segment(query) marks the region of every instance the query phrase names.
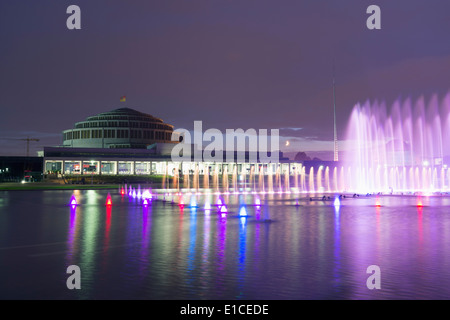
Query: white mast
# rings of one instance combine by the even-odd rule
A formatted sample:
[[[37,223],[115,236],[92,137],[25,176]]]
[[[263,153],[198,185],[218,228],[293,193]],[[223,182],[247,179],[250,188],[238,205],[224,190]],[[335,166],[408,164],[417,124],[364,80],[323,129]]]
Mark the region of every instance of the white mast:
[[[334,114],[334,161],[338,161],[338,144],[337,137],[336,118],[336,112],[335,93],[335,85],[334,66],[334,62],[333,65],[333,96]]]

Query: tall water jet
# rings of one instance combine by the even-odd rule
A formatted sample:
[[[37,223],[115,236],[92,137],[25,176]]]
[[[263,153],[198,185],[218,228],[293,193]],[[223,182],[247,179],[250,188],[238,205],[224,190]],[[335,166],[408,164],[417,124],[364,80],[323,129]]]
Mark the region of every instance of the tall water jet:
[[[162,189],[166,189],[167,188],[166,184],[168,183],[166,182],[167,176],[167,166],[166,169],[165,168],[162,180]]]
[[[265,191],[264,178],[264,169],[262,165],[258,170],[259,171],[258,176],[258,181],[259,191],[263,192]]]
[[[302,192],[306,192],[306,169],[303,165],[301,168],[301,171],[302,169],[300,176],[300,187]]]
[[[295,191],[299,192],[299,188],[298,173],[299,171],[298,167],[295,167],[294,172],[294,185]]]
[[[198,165],[197,163],[194,170],[193,183],[193,188],[196,189],[197,192],[199,188],[199,170]]]
[[[268,166],[267,180],[268,180],[267,186],[268,184],[268,192],[271,193],[274,191],[273,188],[273,175],[272,166],[270,163]]]
[[[228,165],[226,165],[223,171],[222,180],[222,187],[224,192],[227,192],[229,188],[228,183]]]
[[[328,165],[325,169],[325,182],[326,192],[331,192],[330,180],[329,173],[329,167]]]
[[[275,186],[278,191],[282,191],[281,186],[281,181],[280,170],[280,166],[278,165],[276,170],[275,177]]]
[[[183,188],[188,189],[190,188],[190,174],[188,169],[184,174],[183,179]]]
[[[235,165],[233,169],[232,180],[232,187],[234,192],[237,192],[238,191],[237,182],[237,165]]]
[[[351,178],[347,175],[345,179],[347,184],[354,190],[360,192],[425,192],[448,191],[450,182],[448,175],[445,174],[450,156],[450,144],[444,144],[450,137],[450,93],[440,101],[435,94],[427,102],[423,96],[417,99],[414,103],[409,99],[395,101],[389,110],[385,104],[376,102],[371,103],[357,104],[352,111],[347,132],[347,141],[351,143],[352,147],[347,156],[346,166],[356,168],[356,173]]]
[[[174,189],[177,189],[175,190],[179,191],[179,173],[178,169],[175,169],[174,172],[172,185]]]
[[[289,169],[286,169],[285,172],[284,183],[284,187],[286,192],[290,191],[290,180]]]
[[[206,165],[204,169],[203,184],[203,188],[206,189],[204,190],[209,189],[209,167],[207,166]]]
[[[254,168],[256,168],[252,165],[250,168],[249,179],[249,183],[250,189],[254,191],[256,187],[255,184],[254,179],[255,181],[254,176]]]
[[[219,173],[219,169],[217,165],[217,163],[215,166],[213,178],[213,187],[216,192],[219,192],[219,180],[218,182],[219,178],[218,177]]]
[[[311,193],[313,193],[315,192],[314,179],[314,167],[311,167],[310,170],[308,180],[309,178],[309,187],[308,191]]]
[[[333,184],[334,192],[339,192],[338,181],[338,173],[337,175],[338,168],[336,167],[334,167],[333,172]]]

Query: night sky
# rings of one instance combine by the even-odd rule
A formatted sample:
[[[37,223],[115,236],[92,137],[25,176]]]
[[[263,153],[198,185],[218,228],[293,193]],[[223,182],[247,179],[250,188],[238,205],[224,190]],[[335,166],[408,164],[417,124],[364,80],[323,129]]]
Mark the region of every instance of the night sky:
[[[192,129],[194,120],[202,120],[204,129],[280,129],[280,133],[292,143],[281,149],[286,152],[328,150],[322,158],[332,157],[333,121],[333,95],[332,86],[333,60],[335,66],[338,133],[342,139],[352,107],[358,102],[381,100],[390,105],[397,99],[427,97],[434,93],[443,96],[450,88],[450,2],[438,0],[365,1],[357,0],[301,1],[267,0],[99,1],[25,1],[19,0],[0,2],[0,155],[26,155],[26,142],[17,139],[29,137],[41,139],[31,143],[30,149],[32,156],[44,146],[60,145],[61,132],[89,116],[121,107],[128,107],[159,117],[178,128]],[[370,30],[366,28],[367,8],[371,3],[381,7],[381,30]],[[68,30],[66,8],[74,3],[81,8],[81,30]],[[118,101],[123,94],[128,98],[124,104]]]

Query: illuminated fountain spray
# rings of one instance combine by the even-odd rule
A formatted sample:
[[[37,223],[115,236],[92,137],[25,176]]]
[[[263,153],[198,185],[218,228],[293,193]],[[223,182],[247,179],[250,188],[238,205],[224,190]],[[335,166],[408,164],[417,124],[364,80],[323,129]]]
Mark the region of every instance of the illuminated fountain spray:
[[[255,191],[256,188],[254,176],[254,171],[255,167],[253,166],[251,166],[249,176],[249,186],[251,190]]]
[[[219,179],[218,177],[219,173],[219,169],[217,165],[216,165],[214,170],[213,179],[213,187],[215,192],[219,192]]]
[[[164,171],[163,177],[162,180],[162,189],[166,189],[168,188],[167,184],[168,176],[167,172],[168,168],[166,167]]]
[[[325,169],[325,187],[327,192],[331,192],[330,177],[329,167],[328,165]]]
[[[435,94],[427,102],[423,96],[413,103],[410,99],[394,102],[389,111],[384,104],[379,102],[359,104],[354,107],[349,122],[347,134],[347,140],[351,145],[351,150],[346,163],[349,171],[345,178],[345,184],[354,190],[360,192],[425,192],[448,191],[450,174],[447,165],[450,155],[450,143],[443,143],[450,140],[450,93],[440,101]]]
[[[232,187],[234,192],[237,192],[238,191],[237,182],[237,166],[235,165],[233,169],[232,180]]]
[[[228,191],[228,165],[226,165],[223,171],[222,179],[222,183],[223,191],[226,192]]]
[[[138,189],[137,194],[138,199],[140,199],[142,195],[141,191],[141,187],[142,186],[138,185]]]
[[[190,187],[190,178],[189,169],[188,171],[184,173],[183,182],[183,186],[185,189],[189,189]]]
[[[294,170],[294,185],[295,191],[299,192],[299,180],[298,182],[299,174],[298,175],[299,170],[297,166],[296,166]]]
[[[209,189],[209,167],[207,166],[205,166],[204,170],[203,183],[203,187],[205,190]]]
[[[268,168],[267,178],[268,182],[267,184],[268,186],[268,191],[269,193],[273,193],[274,192],[273,187],[273,178],[272,165],[269,165]],[[263,178],[264,180],[264,175]]]
[[[316,191],[320,192],[324,192],[324,189],[322,183],[323,176],[322,178],[323,170],[323,166],[320,166],[317,172],[317,182],[316,180],[317,185],[317,189]]]
[[[308,191],[312,193],[316,192],[315,191],[314,182],[314,167],[312,167],[310,168],[309,179],[309,187]]]
[[[172,182],[173,188],[175,188],[178,192],[179,190],[179,174],[178,169],[176,169],[173,176],[173,184]]]
[[[264,167],[262,166],[260,166],[258,170],[258,183],[259,189],[261,192],[265,192],[264,177]]]
[[[199,184],[199,170],[198,165],[197,163],[194,170],[193,183],[193,187],[196,191],[197,193],[200,187]]]
[[[242,165],[242,167],[241,174],[239,178],[239,182],[237,183],[241,183],[241,187],[242,186],[244,191],[246,190],[247,180],[247,169],[246,165]]]
[[[287,169],[285,170],[284,185],[285,191],[288,192],[290,191],[290,182],[289,169]]]
[[[277,166],[276,172],[275,175],[275,186],[277,190],[278,191],[282,191],[281,182],[280,170],[280,166]]]

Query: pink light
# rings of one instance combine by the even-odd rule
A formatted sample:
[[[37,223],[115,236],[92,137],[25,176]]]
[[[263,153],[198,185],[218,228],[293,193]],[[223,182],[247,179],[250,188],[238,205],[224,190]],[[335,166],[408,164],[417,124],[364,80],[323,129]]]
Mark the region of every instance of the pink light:
[[[377,207],[381,207],[381,204],[379,199],[377,197],[375,206]]]
[[[112,204],[112,200],[110,195],[108,192],[107,199],[105,205],[107,206],[111,206]]]
[[[423,204],[421,199],[419,198],[417,203],[417,207],[423,207]]]
[[[149,203],[148,199],[146,198],[144,198],[143,203],[144,206],[147,206]]]

